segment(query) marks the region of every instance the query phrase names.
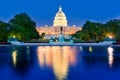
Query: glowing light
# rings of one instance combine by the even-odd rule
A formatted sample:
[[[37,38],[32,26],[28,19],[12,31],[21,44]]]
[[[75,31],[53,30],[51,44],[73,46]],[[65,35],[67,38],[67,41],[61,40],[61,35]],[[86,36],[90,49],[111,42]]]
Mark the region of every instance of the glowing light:
[[[53,70],[55,75],[58,80],[62,80],[65,79],[68,73],[68,69],[70,65],[74,65],[76,62],[76,60],[75,55],[76,51],[75,49],[77,48],[73,48],[68,46],[61,47],[57,46],[49,47],[48,46],[44,47],[40,46],[39,48],[38,46],[37,52],[39,53],[37,53],[39,64],[40,62],[40,66],[44,67],[44,65],[52,66]]]
[[[114,60],[113,53],[114,49],[112,47],[108,47],[108,63],[110,67],[112,67]]]
[[[39,63],[41,67],[43,67],[45,62],[44,57],[44,48],[42,47],[38,47],[37,50],[37,54]]]
[[[52,60],[52,56],[51,51],[52,53],[51,48],[52,47],[46,46],[45,49],[44,58],[45,56],[45,64],[49,66],[51,66]]]
[[[113,39],[115,36],[112,32],[108,32],[107,34],[106,32],[106,37],[110,38],[108,39]]]
[[[89,48],[89,52],[92,52],[93,50],[91,46]]]
[[[62,7],[60,7],[59,10],[56,15],[53,23],[54,23],[53,26],[68,26],[65,14],[64,13],[62,10]]]
[[[12,59],[14,66],[16,66],[17,60],[17,50],[14,50],[12,53]]]
[[[110,39],[113,39],[113,36],[109,36]]]
[[[58,12],[56,14],[53,22],[53,26],[48,26],[50,27],[46,26],[42,27],[44,26],[37,28],[36,27],[36,31],[40,34],[45,33],[46,34],[44,38],[46,39],[50,39],[51,37],[51,36],[55,38],[58,38],[57,34],[58,36],[60,33],[60,28],[61,26],[64,27],[63,30],[63,34],[68,36],[76,33],[78,31],[83,29],[81,27],[73,26],[69,26],[67,22],[67,20],[65,14],[62,10],[62,7],[60,7]]]
[[[13,36],[13,38],[16,38],[16,36]]]
[[[59,80],[63,80],[67,75],[69,62],[68,61],[68,54],[64,53],[64,50],[61,50],[64,48],[56,47],[56,51],[53,52],[54,56],[53,54],[53,69],[55,74],[58,79]],[[56,52],[57,50],[57,54]],[[63,52],[62,53],[62,51],[63,51]]]

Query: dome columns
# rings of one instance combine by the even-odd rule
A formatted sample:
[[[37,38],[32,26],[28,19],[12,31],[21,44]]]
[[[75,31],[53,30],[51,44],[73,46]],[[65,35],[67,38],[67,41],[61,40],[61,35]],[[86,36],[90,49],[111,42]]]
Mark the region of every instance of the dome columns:
[[[57,26],[55,27],[59,26],[57,27],[64,26],[62,27],[68,26],[65,14],[64,13],[62,10],[62,7],[60,5],[59,10],[58,12],[57,12],[53,22],[53,26]]]

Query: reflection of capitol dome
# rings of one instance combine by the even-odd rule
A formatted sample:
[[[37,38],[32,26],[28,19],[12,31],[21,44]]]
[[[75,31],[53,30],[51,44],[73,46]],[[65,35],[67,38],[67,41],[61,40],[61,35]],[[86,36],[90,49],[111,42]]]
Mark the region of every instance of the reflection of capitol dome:
[[[59,10],[56,14],[55,19],[53,23],[54,23],[53,26],[68,26],[67,23],[66,17],[63,11],[62,10],[61,5],[59,9]]]

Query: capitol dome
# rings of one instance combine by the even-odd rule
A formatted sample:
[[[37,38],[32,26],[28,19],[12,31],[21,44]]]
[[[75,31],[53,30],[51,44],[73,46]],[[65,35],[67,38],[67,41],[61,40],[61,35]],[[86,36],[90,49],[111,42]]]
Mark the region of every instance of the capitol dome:
[[[64,26],[62,27],[67,26],[68,26],[67,23],[66,17],[63,11],[62,12],[62,7],[60,6],[59,10],[56,14],[55,18],[54,19],[53,26]]]

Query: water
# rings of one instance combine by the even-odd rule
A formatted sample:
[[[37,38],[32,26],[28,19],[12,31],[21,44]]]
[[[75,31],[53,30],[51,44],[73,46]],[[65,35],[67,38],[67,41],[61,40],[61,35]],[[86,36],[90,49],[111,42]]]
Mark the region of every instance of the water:
[[[120,47],[114,46],[113,47],[107,46],[63,46],[26,46],[18,47],[12,46],[9,46],[5,47],[0,47],[0,80],[120,80]]]

